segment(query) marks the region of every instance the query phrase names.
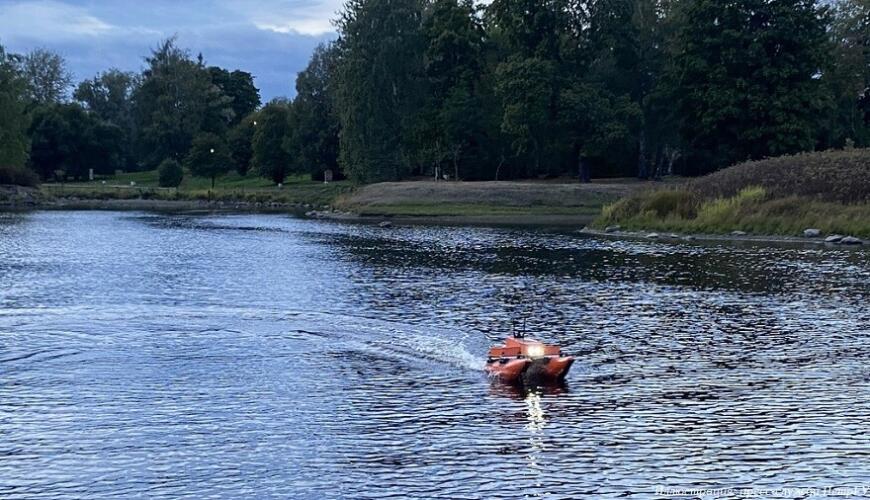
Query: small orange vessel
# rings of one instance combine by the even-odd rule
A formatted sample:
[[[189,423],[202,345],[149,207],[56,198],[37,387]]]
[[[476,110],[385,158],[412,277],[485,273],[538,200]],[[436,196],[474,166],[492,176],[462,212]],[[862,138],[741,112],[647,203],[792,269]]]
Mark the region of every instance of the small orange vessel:
[[[538,341],[526,339],[521,336],[515,336],[506,339],[504,346],[497,346],[490,349],[485,369],[489,375],[507,383],[525,383],[558,382],[563,381],[575,359],[570,356],[562,356],[561,350],[558,346],[546,345]]]

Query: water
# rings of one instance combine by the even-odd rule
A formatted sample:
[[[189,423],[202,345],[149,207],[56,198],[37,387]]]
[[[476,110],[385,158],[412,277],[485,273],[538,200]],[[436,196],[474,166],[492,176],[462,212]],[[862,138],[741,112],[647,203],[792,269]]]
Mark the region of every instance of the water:
[[[41,212],[0,215],[0,498],[360,498],[379,497],[518,498],[649,498],[660,487],[840,487],[870,485],[870,309],[870,255],[867,251],[791,246],[612,241],[547,230],[406,227],[390,229],[271,216],[162,215],[101,212]],[[579,356],[565,387],[523,391],[490,383],[481,370],[486,349],[510,330],[511,307],[504,292],[518,289],[528,297],[528,331]]]

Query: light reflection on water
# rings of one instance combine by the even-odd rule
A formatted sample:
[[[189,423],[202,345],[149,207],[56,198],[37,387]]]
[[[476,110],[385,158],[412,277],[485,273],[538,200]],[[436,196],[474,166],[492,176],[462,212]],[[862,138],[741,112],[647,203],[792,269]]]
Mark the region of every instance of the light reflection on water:
[[[155,497],[469,497],[650,497],[657,486],[852,486],[870,483],[868,338],[870,274],[867,251],[810,247],[611,241],[542,230],[407,227],[388,230],[367,226],[306,221],[277,216],[184,216],[96,212],[0,214],[0,498]],[[528,330],[578,356],[565,387],[524,390],[489,384],[481,369],[487,347],[510,330],[511,307],[502,293],[519,285],[530,291]]]

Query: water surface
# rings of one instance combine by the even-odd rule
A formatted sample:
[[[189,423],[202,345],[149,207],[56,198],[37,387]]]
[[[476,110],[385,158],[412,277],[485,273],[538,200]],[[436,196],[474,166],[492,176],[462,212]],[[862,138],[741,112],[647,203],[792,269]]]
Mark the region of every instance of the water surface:
[[[657,487],[836,487],[870,485],[870,308],[870,255],[867,251],[810,247],[600,240],[565,231],[435,227],[380,228],[267,215],[166,215],[102,212],[37,212],[0,215],[0,498],[203,497],[328,498],[408,497],[491,498],[651,497]],[[489,383],[481,370],[486,349],[510,330],[511,318],[526,314],[528,331],[579,356],[565,387],[523,391]],[[505,293],[516,290],[527,299],[518,312]]]

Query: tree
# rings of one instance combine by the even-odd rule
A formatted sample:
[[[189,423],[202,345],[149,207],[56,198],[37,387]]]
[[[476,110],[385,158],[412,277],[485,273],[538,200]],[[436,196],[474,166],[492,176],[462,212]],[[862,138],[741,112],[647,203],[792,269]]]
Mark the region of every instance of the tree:
[[[205,132],[197,135],[192,142],[191,147],[184,161],[184,165],[194,176],[211,178],[211,188],[214,189],[215,179],[230,170],[233,162],[228,148],[224,140],[212,133]]]
[[[297,95],[293,101],[290,116],[289,135],[284,139],[283,147],[301,168],[309,171],[313,178],[322,177],[325,170],[332,170],[335,174],[339,174],[338,158],[339,152],[339,121],[334,104],[334,94],[335,74],[338,54],[335,45],[321,45],[316,48],[306,69],[298,74],[296,82]]]
[[[270,179],[277,184],[283,183],[286,177],[293,169],[291,164],[292,158],[283,147],[284,140],[289,134],[289,123],[290,107],[288,102],[277,100],[266,105],[257,115],[257,123],[252,142],[253,157],[252,162],[260,175]]]
[[[229,131],[227,135],[227,141],[234,164],[236,172],[241,176],[245,176],[250,168],[253,155],[253,149],[252,144],[257,121],[257,113],[251,113]]]
[[[167,158],[158,166],[158,184],[162,187],[177,187],[182,183],[184,171],[181,165],[175,159]]]
[[[442,160],[448,159],[452,163],[454,179],[460,179],[460,165],[464,155],[481,142],[483,133],[483,102],[480,96],[485,33],[471,0],[437,0],[427,6],[423,20],[424,51],[423,60],[428,98],[420,113],[425,117],[419,149],[429,152],[429,160],[439,168]]]
[[[144,166],[154,168],[162,160],[168,158],[184,158],[191,146],[192,138],[201,132],[224,133],[234,115],[228,99],[213,82],[201,59],[193,61],[188,52],[177,47],[173,37],[162,42],[146,60],[148,66],[143,73],[142,82],[134,94],[134,101],[139,143],[139,155]]]
[[[520,56],[513,56],[498,66],[496,72],[496,92],[502,103],[503,112],[501,122],[501,130],[513,139],[513,147],[516,154],[531,153],[535,167],[526,174],[537,174],[540,169],[541,159],[545,142],[550,135],[550,115],[551,95],[555,69],[553,63],[537,58],[524,58]]]
[[[682,122],[681,132],[687,144],[687,162],[697,172],[704,172],[746,159],[813,150],[826,97],[821,79],[829,52],[827,42],[828,12],[813,0],[740,0],[724,3],[714,0],[679,2],[677,13],[679,17],[672,48],[673,65],[670,71],[674,99]]]
[[[120,165],[122,131],[116,126],[100,120],[77,103],[70,103],[39,107],[35,113],[29,132],[32,142],[30,158],[31,164],[43,179],[53,178],[59,170],[63,178],[71,177],[77,180],[86,179],[91,168],[98,174],[111,174]]]
[[[231,71],[215,66],[208,68],[212,82],[231,100],[229,104],[235,115],[229,125],[236,125],[245,117],[249,115],[257,109],[261,103],[259,91],[254,84],[253,76],[249,73],[238,70]]]
[[[337,23],[340,33],[338,44],[340,53],[337,73],[336,98],[339,120],[341,125],[339,162],[345,172],[357,182],[373,182],[399,179],[410,171],[413,154],[414,131],[419,127],[417,111],[421,94],[422,38],[420,33],[421,5],[417,0],[349,0]]]
[[[830,32],[832,38],[829,70],[821,77],[832,100],[832,105],[827,115],[820,139],[821,146],[827,148],[833,147],[840,148],[851,142],[860,147],[870,146],[870,0],[839,0],[835,5]]]
[[[31,99],[36,103],[42,105],[59,103],[66,100],[72,84],[72,76],[67,67],[65,59],[57,53],[39,47],[27,54],[23,60],[23,70],[28,86]]]
[[[22,167],[26,162],[28,157],[29,141],[26,133],[29,123],[29,118],[26,113],[27,101],[27,83],[20,70],[20,61],[18,57],[7,53],[2,45],[0,45],[0,166],[9,167]]]
[[[124,167],[135,165],[134,146],[136,138],[136,124],[134,118],[134,108],[133,97],[140,84],[140,79],[137,74],[111,69],[88,80],[82,81],[74,92],[74,98],[78,101],[84,103],[88,109],[101,120],[119,127],[122,133],[122,163]]]

